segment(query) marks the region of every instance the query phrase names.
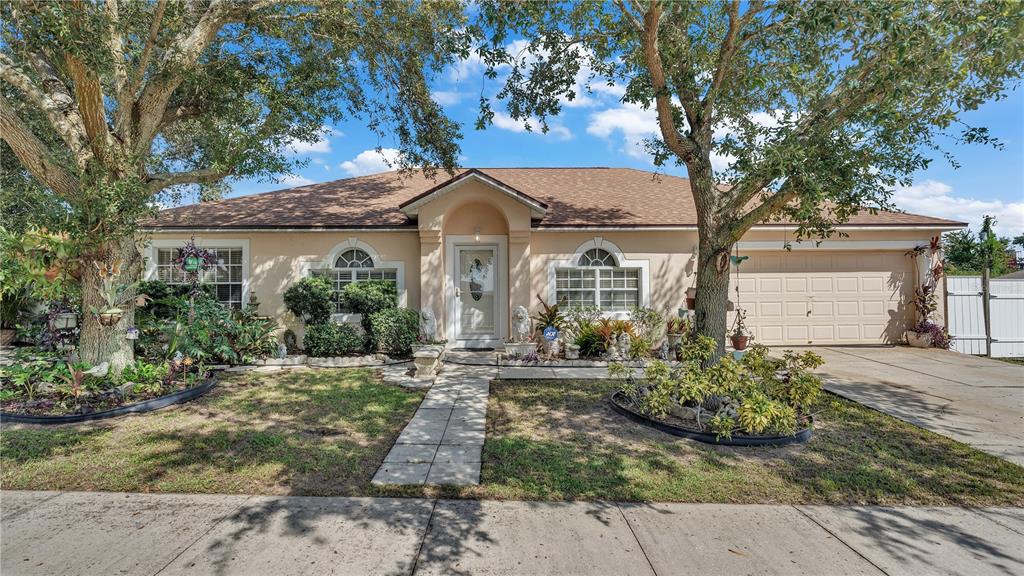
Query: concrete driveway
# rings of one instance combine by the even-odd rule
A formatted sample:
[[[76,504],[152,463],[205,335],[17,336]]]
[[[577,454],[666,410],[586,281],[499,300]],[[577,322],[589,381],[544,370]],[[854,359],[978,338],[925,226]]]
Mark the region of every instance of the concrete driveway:
[[[1024,366],[942,350],[901,347],[809,347],[824,358],[826,363],[819,371],[826,379],[826,389],[922,427],[1024,466]]]

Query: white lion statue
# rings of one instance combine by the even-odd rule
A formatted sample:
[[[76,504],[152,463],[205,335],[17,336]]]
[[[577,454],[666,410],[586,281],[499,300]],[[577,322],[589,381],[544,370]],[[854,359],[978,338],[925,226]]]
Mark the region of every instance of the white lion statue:
[[[432,343],[436,341],[437,333],[437,323],[436,318],[432,310],[428,309],[423,309],[420,311],[419,334],[421,342],[426,343]]]
[[[519,305],[514,308],[512,312],[512,326],[515,342],[522,343],[528,340],[530,333],[530,327],[531,323],[528,310],[525,306]]]

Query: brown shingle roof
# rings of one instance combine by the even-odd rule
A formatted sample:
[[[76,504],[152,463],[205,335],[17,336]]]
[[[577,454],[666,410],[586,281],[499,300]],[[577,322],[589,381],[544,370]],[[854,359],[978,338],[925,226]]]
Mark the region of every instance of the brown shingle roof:
[[[398,207],[450,179],[450,175],[440,171],[433,180],[418,172],[403,175],[389,172],[316,184],[163,210],[153,220],[143,223],[146,228],[354,228],[415,226]],[[697,221],[688,179],[625,168],[479,168],[481,172],[546,205],[547,213],[539,225],[546,227],[571,226],[614,227],[671,226],[695,226]],[[912,214],[881,211],[874,214],[865,211],[851,218],[848,225],[916,225],[961,226],[959,222]]]

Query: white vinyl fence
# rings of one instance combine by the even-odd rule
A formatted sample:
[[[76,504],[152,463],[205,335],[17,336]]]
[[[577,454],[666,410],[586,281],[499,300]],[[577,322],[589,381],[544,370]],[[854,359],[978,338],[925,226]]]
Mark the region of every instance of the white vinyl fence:
[[[980,276],[951,276],[946,278],[947,300],[947,328],[954,338],[952,348],[961,353],[979,355],[985,354],[985,330],[983,308],[982,280]],[[991,353],[992,357],[1024,357],[1024,279],[990,279]]]

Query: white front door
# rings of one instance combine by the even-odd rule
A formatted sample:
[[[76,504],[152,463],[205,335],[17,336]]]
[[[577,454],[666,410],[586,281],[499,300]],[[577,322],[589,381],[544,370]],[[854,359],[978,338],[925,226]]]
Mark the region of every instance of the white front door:
[[[503,279],[499,259],[498,245],[475,244],[473,245],[455,245],[454,250],[453,274],[451,278],[454,291],[454,329],[456,346],[483,346],[494,347],[499,343],[500,317],[499,310]]]

